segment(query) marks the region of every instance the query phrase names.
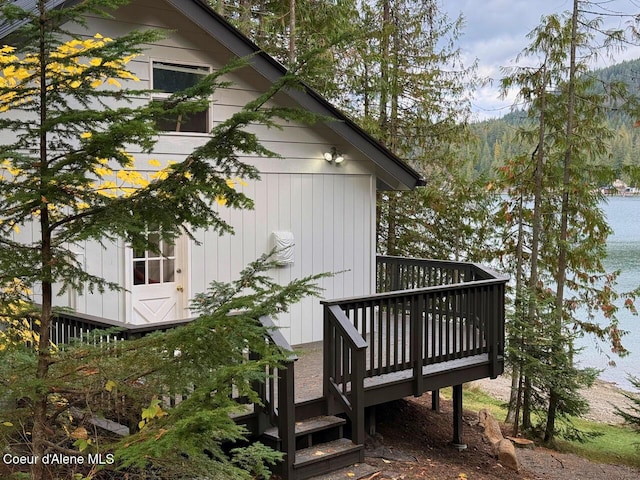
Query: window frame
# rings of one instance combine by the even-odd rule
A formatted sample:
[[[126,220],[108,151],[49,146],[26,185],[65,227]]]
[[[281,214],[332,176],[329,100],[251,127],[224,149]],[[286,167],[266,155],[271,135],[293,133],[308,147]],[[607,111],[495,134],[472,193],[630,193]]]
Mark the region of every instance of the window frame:
[[[151,90],[155,90],[155,85],[154,68],[156,64],[161,64],[184,68],[188,70],[193,70],[196,74],[200,69],[203,76],[208,75],[212,73],[212,67],[206,63],[177,61],[168,59],[158,58],[151,58],[149,64],[149,81]],[[163,130],[158,128],[159,134],[166,135],[205,135],[209,134],[212,127],[212,121],[213,117],[212,112],[212,99],[210,99],[208,108],[203,112],[205,115],[205,126],[204,131]],[[174,92],[151,91],[150,102],[163,101],[169,98]],[[180,121],[176,121],[176,126],[180,125]]]

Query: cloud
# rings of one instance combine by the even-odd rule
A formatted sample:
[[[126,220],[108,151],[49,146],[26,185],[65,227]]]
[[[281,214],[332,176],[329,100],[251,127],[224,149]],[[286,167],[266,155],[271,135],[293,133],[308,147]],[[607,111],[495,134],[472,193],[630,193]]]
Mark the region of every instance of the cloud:
[[[573,4],[572,0],[542,1],[520,0],[442,0],[441,6],[450,19],[455,19],[461,14],[466,18],[459,44],[464,63],[471,64],[474,60],[478,60],[479,75],[484,78],[493,79],[493,83],[477,91],[473,105],[477,117],[484,118],[500,116],[508,112],[513,100],[513,95],[502,101],[499,97],[499,81],[503,74],[501,68],[515,66],[516,57],[529,43],[528,34],[539,25],[543,16],[571,10]],[[626,0],[611,0],[600,6],[594,3],[593,8],[599,8],[601,13],[618,12],[629,14],[640,14],[639,3]],[[612,58],[601,57],[600,63],[593,66],[601,67],[640,57],[640,47],[635,47],[615,54]],[[609,16],[609,25],[613,27],[624,27],[627,20]],[[532,65],[534,59],[527,62]]]

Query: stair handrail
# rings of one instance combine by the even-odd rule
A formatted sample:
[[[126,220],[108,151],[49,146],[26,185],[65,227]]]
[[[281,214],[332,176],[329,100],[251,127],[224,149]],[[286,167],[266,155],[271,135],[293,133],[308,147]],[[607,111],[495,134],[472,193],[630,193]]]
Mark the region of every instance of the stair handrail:
[[[328,413],[333,414],[336,407],[334,401],[338,403],[350,419],[352,426],[352,442],[358,445],[364,445],[365,438],[364,411],[364,382],[366,366],[365,352],[368,345],[339,306],[321,302],[324,306],[324,330],[323,353],[324,357],[323,394],[328,403]],[[339,380],[336,373],[341,368]],[[342,351],[338,351],[338,345],[342,345]]]
[[[283,469],[286,478],[291,478],[295,457],[296,444],[295,437],[295,387],[294,364],[298,357],[273,321],[270,316],[263,316],[258,319],[263,327],[267,330],[268,340],[285,352],[290,352],[284,363],[284,368],[278,368],[277,387],[278,398],[277,411],[273,410],[276,406],[270,401],[269,405],[272,410],[269,414],[270,418],[276,417],[276,425],[281,443],[281,450],[284,454]],[[265,398],[262,398],[263,405],[267,403]]]

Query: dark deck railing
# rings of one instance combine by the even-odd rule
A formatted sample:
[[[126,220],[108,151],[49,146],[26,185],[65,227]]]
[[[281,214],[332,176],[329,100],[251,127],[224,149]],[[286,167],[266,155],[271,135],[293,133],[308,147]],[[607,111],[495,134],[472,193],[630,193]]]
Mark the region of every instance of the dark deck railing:
[[[285,454],[281,467],[284,478],[293,478],[296,445],[295,434],[295,372],[294,367],[297,356],[292,353],[284,363],[283,368],[267,367],[267,377],[265,383],[257,382],[253,388],[258,392],[262,405],[253,405],[259,415],[257,428],[251,433],[258,435],[263,433],[268,425],[273,425],[277,427],[279,436],[281,442],[280,451]],[[264,316],[259,319],[263,326],[267,328],[268,334],[268,340],[286,352],[292,352],[291,347],[270,317]],[[261,422],[260,415],[266,420]]]
[[[285,455],[283,466],[288,472],[292,471],[295,457],[295,446],[294,363],[298,358],[291,353],[281,369],[270,367],[266,369],[266,382],[253,384],[253,388],[258,392],[262,405],[255,404],[250,420],[251,425],[250,430],[253,435],[259,435],[272,425],[278,427],[278,434],[281,440],[281,450]],[[106,331],[90,340],[99,343],[111,343],[143,336],[152,332],[165,331],[187,324],[194,319],[185,319],[148,325],[127,325],[111,320],[74,312],[57,312],[52,320],[50,331],[51,341],[55,344],[64,344],[74,340],[82,340],[87,338],[87,334],[97,330]],[[292,348],[270,318],[265,316],[258,319],[268,332],[266,340],[273,343],[285,352],[291,352]],[[171,405],[176,401],[173,395],[162,395]],[[249,358],[256,358],[250,351]],[[238,402],[243,403],[244,399],[237,398]],[[38,329],[34,322],[32,328]]]
[[[480,280],[489,280],[495,278],[497,274],[483,267],[473,263],[411,258],[392,256],[376,256],[376,293],[455,284]]]
[[[322,302],[325,309],[325,337],[324,348],[325,368],[324,391],[350,400],[349,409],[354,408],[353,393],[364,387],[355,383],[385,375],[412,372],[415,395],[424,393],[422,384],[424,368],[439,363],[484,355],[490,366],[491,377],[501,373],[504,348],[504,297],[507,278],[475,264],[390,257],[377,257],[377,294]],[[363,353],[366,359],[358,360]]]
[[[62,311],[57,311],[52,320],[50,330],[50,341],[55,344],[64,344],[69,342],[73,339],[80,340],[92,332],[98,330],[112,330],[101,335],[94,341],[108,343],[140,337],[153,332],[169,330],[191,322],[193,318],[164,322],[148,325],[128,325],[112,320],[82,313]]]
[[[344,413],[350,418],[352,442],[363,445],[365,436],[365,405],[375,405],[377,400],[369,398],[368,388],[380,379],[391,382],[400,375],[411,380],[413,395],[424,393],[424,374],[433,366],[480,358],[492,378],[502,372],[504,347],[504,297],[507,278],[478,265],[467,263],[379,256],[376,262],[376,294],[322,302],[324,306],[324,371],[323,390],[327,413]],[[294,355],[282,369],[267,368],[267,381],[254,386],[263,404],[254,406],[250,431],[259,435],[270,426],[276,426],[285,458],[281,472],[284,478],[292,478],[296,447],[295,426]],[[180,326],[192,319],[150,325],[130,326],[88,315],[73,313],[59,313],[51,326],[51,340],[55,343],[65,343],[97,329],[119,328],[114,332],[99,336],[95,342],[114,342]],[[291,348],[269,318],[263,317],[261,321],[270,331],[268,340],[289,352]]]
[[[350,419],[352,428],[352,442],[363,446],[365,438],[364,409],[358,407],[364,404],[364,376],[366,359],[365,354],[367,344],[355,329],[353,325],[338,306],[325,306],[324,333],[324,367],[323,397],[329,401],[328,410],[330,414],[337,410],[344,411]],[[338,409],[333,407],[332,402],[339,403]],[[364,461],[364,452],[360,461]]]

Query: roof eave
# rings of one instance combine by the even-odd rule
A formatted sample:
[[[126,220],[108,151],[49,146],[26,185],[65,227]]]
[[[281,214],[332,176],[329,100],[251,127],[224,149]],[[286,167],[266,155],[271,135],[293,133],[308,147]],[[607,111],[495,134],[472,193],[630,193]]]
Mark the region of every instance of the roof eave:
[[[289,89],[285,93],[304,108],[323,116],[334,118],[336,120],[327,122],[327,126],[368,157],[380,168],[393,177],[405,188],[392,186],[388,189],[411,189],[426,184],[422,175],[399,158],[383,145],[372,137],[359,126],[336,108],[308,85],[302,83],[303,89]],[[193,0],[189,2],[182,0],[165,0],[215,38],[234,54],[240,57],[252,56],[251,65],[257,72],[271,82],[276,82],[287,73],[287,68],[265,52],[214,11],[202,0]]]
[[[319,94],[306,84],[302,83],[303,89],[289,89],[285,93],[305,109],[323,116],[335,119],[326,123],[328,127],[373,161],[376,166],[395,180],[396,185],[391,185],[386,180],[381,183],[391,189],[411,189],[425,184],[425,180],[420,173],[408,165],[382,144],[371,136]],[[261,75],[271,82],[277,81],[288,72],[284,66],[261,49],[216,12],[203,0],[165,0],[172,6],[216,39],[237,57],[250,57],[251,66]],[[10,25],[0,25],[0,39],[4,39],[22,25],[19,21]],[[47,4],[47,8],[55,8],[64,3],[67,7],[78,3],[82,0],[50,0]],[[22,0],[23,8],[28,8],[30,3],[36,3],[32,0]]]

